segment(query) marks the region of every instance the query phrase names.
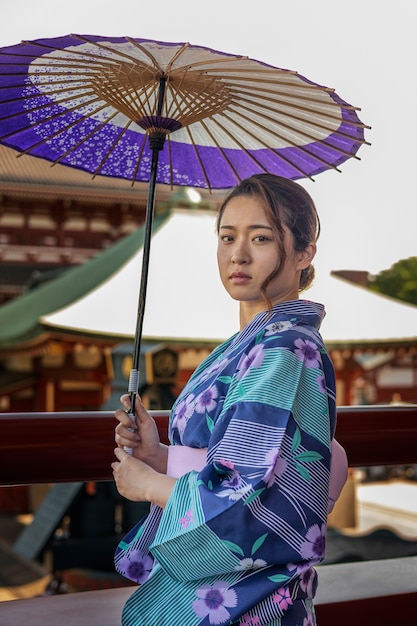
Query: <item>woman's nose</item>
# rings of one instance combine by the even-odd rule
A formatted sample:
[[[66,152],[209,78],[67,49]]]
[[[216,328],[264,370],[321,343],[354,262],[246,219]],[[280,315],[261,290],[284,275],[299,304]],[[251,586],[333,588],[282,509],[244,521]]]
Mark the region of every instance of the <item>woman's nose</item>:
[[[232,263],[239,265],[248,263],[248,256],[244,249],[240,247],[234,250],[232,254],[231,259]]]

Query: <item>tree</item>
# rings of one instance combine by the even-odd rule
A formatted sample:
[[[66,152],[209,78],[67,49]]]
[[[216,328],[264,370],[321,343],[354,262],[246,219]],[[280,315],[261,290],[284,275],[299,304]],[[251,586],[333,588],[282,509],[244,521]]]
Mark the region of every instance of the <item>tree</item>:
[[[406,259],[400,260],[394,264],[389,269],[383,270],[376,275],[370,278],[369,284],[369,288],[374,291],[409,303],[417,305],[417,257],[411,257]]]

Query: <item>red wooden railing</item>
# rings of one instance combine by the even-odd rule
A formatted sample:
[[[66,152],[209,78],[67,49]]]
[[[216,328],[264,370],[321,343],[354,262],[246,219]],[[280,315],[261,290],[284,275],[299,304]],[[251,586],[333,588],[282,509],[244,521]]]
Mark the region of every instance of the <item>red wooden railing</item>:
[[[110,465],[113,459],[115,418],[111,412],[63,413],[0,414],[0,485],[11,485],[50,482],[111,480],[112,476]],[[412,623],[417,613],[417,557],[321,566],[319,592],[316,604],[319,626],[393,626],[402,623]],[[338,407],[338,422],[336,436],[346,450],[351,468],[378,465],[404,465],[417,464],[417,405],[387,406],[364,406]],[[64,626],[78,626],[80,616],[91,626],[117,626],[122,605],[130,591],[115,589],[107,592],[84,592],[67,596],[0,603],[0,623],[23,623],[27,616],[32,626],[40,626],[58,621]],[[162,439],[166,442],[167,412],[153,411]]]
[[[0,413],[0,484],[5,485],[50,482],[112,480],[110,464],[113,459],[115,418],[112,412],[94,411],[89,412],[35,413],[24,414],[16,413]],[[417,405],[385,406],[339,406],[336,437],[347,451],[350,467],[357,467],[378,465],[417,464]],[[162,440],[166,442],[168,411],[151,411],[157,422]]]

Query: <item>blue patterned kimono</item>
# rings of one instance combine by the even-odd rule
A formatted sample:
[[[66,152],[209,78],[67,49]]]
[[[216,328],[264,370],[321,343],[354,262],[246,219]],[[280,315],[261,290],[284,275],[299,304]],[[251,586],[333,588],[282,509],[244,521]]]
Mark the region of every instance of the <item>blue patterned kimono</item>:
[[[117,570],[140,585],[126,603],[122,618],[122,626],[206,626],[227,624],[251,626],[313,626],[315,622],[313,603],[318,577],[313,566],[324,557],[330,463],[330,446],[335,430],[335,383],[333,367],[318,330],[324,314],[323,306],[303,299],[276,305],[271,312],[260,312],[243,330],[215,349],[196,370],[174,405],[170,417],[170,440],[172,445],[207,449],[207,462],[200,471],[189,471],[178,479],[164,510],[152,505],[150,515],[133,529],[116,550],[115,561]]]

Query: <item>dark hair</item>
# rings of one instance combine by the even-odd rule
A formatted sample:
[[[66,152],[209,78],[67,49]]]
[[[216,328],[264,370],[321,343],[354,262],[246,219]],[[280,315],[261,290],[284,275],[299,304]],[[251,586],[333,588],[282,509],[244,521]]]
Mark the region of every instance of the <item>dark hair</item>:
[[[287,227],[293,236],[295,251],[305,250],[309,243],[316,242],[320,233],[320,222],[313,199],[303,187],[291,180],[275,175],[266,173],[252,176],[242,181],[228,193],[219,209],[217,220],[217,231],[219,230],[221,218],[228,203],[232,198],[243,196],[256,196],[260,201],[277,237],[279,253],[279,264],[262,285],[262,293],[265,299],[269,302],[266,296],[266,288],[270,281],[281,272],[286,256],[284,238],[285,234],[284,227]],[[299,292],[311,286],[314,277],[314,268],[311,264],[301,271]]]

